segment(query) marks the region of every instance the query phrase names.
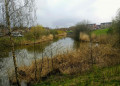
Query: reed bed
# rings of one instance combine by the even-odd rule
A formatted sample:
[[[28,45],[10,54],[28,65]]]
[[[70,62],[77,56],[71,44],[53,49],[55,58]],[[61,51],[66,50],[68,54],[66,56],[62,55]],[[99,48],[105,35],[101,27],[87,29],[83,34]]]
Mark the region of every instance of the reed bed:
[[[19,80],[22,81],[24,80],[25,81],[29,83],[35,83],[39,82],[53,74],[53,75],[60,74],[71,74],[69,75],[76,74],[81,74],[90,71],[92,71],[94,66],[98,67],[99,68],[107,67],[112,66],[119,64],[120,64],[120,57],[119,50],[114,48],[110,45],[109,44],[105,45],[103,44],[95,45],[95,43],[92,47],[92,52],[91,51],[91,47],[90,49],[89,45],[82,45],[79,49],[71,51],[68,51],[62,54],[59,54],[53,57],[46,57],[44,54],[43,58],[39,59],[36,60],[36,65],[34,60],[30,66],[22,66],[17,69],[19,69],[18,74],[19,72]],[[15,83],[15,77],[12,76],[11,79],[11,81]],[[37,76],[35,80],[35,71]],[[92,57],[91,56],[92,53]]]

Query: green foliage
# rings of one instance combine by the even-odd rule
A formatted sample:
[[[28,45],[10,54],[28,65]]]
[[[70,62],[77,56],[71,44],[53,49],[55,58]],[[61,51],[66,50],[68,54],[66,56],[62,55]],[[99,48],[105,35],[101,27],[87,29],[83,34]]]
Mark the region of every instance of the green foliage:
[[[10,39],[7,37],[0,37],[0,47],[5,46],[10,46]]]
[[[34,38],[34,34],[32,32],[28,32],[24,35],[25,39],[29,40],[33,40]]]
[[[112,26],[110,27],[109,28],[107,32],[108,34],[112,34],[113,32]]]
[[[79,75],[61,75],[51,76],[50,78],[43,82],[40,83],[42,84],[32,85],[35,86],[118,86],[120,85],[119,80],[120,82],[120,65],[115,66],[111,67],[110,67],[99,69],[96,67],[94,67],[92,72],[88,72],[87,74]]]
[[[23,37],[15,37],[13,38],[14,40],[15,45],[20,45],[24,40],[25,42],[25,38]]]
[[[67,31],[67,33],[72,33],[74,31]]]
[[[58,34],[56,29],[50,29],[50,34],[53,34],[54,36]]]
[[[116,25],[115,29],[116,31],[119,35],[120,38],[120,10],[119,8],[118,13],[114,22],[116,22],[114,24]]]
[[[53,34],[55,36],[56,35],[65,33],[65,31],[54,29],[50,29],[50,34]]]
[[[58,35],[59,34],[61,34],[65,33],[65,31],[59,30],[57,30]]]
[[[8,54],[10,49],[11,49],[11,46],[10,41],[8,37],[4,37],[0,38],[0,58],[3,57],[10,55]]]
[[[114,43],[115,46],[120,48],[120,10],[119,8],[118,13],[115,19],[113,20],[111,30],[113,30],[113,33],[117,35],[118,37],[115,39],[117,40],[115,44]]]
[[[39,25],[38,26],[32,27],[30,30],[30,31],[25,34],[25,38],[28,40],[39,39],[43,36],[45,35],[49,35],[50,34],[48,30]]]

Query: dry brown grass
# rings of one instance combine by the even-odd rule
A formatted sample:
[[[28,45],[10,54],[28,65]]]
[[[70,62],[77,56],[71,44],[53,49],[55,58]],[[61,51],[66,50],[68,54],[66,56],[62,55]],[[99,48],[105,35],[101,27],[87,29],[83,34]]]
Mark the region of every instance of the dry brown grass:
[[[92,37],[93,42],[98,42],[104,44],[109,44],[110,42],[109,38],[110,40],[111,36],[113,39],[112,35],[107,35],[109,34],[105,35],[99,35],[95,37],[95,34],[93,38]]]
[[[91,35],[92,39],[92,42],[97,43],[95,42],[102,44],[109,44],[113,46],[114,46],[115,42],[116,44],[117,39],[117,35],[107,34],[101,35],[97,35],[93,34]]]
[[[92,42],[97,43],[95,42],[103,44],[109,44],[114,45],[117,40],[116,37],[117,39],[117,35],[108,34],[96,35],[93,33],[91,35]],[[80,34],[80,38],[82,41],[86,41],[89,42],[90,40],[90,38],[88,34],[84,33],[81,32]]]
[[[37,60],[37,78],[39,81],[39,78],[45,76],[51,71],[57,69],[59,69],[62,74],[69,74],[82,73],[87,71],[91,69],[92,67],[92,63],[91,59],[90,54],[90,49],[88,44],[88,46],[84,45],[82,45],[80,49],[74,51],[70,51],[64,54],[58,55],[56,56],[52,59],[46,57],[44,57],[42,69],[41,76],[40,75],[40,70],[42,61],[41,59]],[[97,66],[98,67],[103,67],[119,64],[120,62],[120,57],[119,50],[112,48],[111,45],[106,45],[100,44],[99,46],[93,45],[92,50],[93,48],[92,57],[94,62],[93,64]],[[33,60],[33,63],[29,66],[25,66],[19,67],[19,71],[23,70],[22,71],[26,74],[25,75],[19,74],[19,79],[21,80],[19,81],[24,80],[27,82],[36,82],[35,79],[35,64]],[[53,59],[53,69],[52,66],[52,61]],[[15,79],[13,79],[14,81],[15,83]],[[48,63],[49,60],[49,65]]]
[[[80,32],[80,40],[85,41],[90,41],[89,35],[85,34],[87,33]]]

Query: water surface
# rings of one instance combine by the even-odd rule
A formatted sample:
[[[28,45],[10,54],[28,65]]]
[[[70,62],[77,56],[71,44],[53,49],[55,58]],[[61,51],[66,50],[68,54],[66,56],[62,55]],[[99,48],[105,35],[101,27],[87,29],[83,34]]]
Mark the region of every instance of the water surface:
[[[26,65],[27,66],[31,64],[34,59],[34,58],[39,59],[42,57],[42,52],[44,56],[46,56],[51,57],[51,53],[52,51],[52,56],[63,53],[67,52],[67,50],[74,50],[75,48],[75,43],[74,45],[75,41],[71,38],[67,37],[65,38],[63,38],[61,39],[48,42],[37,44],[34,46],[35,45],[20,46],[16,47],[15,52],[16,57],[17,65],[20,66]],[[8,50],[7,53],[8,51],[7,55],[3,56],[5,58],[0,58],[0,86],[10,86],[9,84],[9,80],[8,78],[9,74],[8,74],[10,70],[13,70],[14,68],[13,60],[11,51]]]

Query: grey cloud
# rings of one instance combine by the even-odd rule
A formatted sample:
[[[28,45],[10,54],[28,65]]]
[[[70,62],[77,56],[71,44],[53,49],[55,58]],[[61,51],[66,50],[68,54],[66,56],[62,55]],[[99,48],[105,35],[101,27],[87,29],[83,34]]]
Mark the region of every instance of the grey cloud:
[[[37,18],[38,24],[40,24],[44,26],[51,27],[65,27],[73,25],[83,20],[88,20],[92,23],[99,23],[105,21],[103,22],[110,21],[110,19],[113,14],[109,14],[113,12],[114,13],[115,9],[120,5],[115,5],[120,2],[120,0],[115,0],[117,1],[111,0],[36,0],[37,14]],[[114,11],[112,11],[112,10],[108,12],[103,8],[110,8],[110,5],[114,6],[112,7],[111,7]],[[105,4],[105,2],[109,2],[109,4]],[[111,3],[114,2],[114,4]],[[105,12],[103,11],[105,10]]]
[[[71,19],[73,18],[65,18],[67,19],[63,19],[57,20],[53,22],[53,26],[62,27],[66,27],[75,25],[75,24],[81,20],[75,18]]]
[[[89,19],[93,14],[92,10],[93,11],[95,11],[91,9],[93,9],[92,4],[92,3],[94,3],[89,0],[85,0],[81,1],[77,0],[71,0],[67,1],[63,0],[62,1],[61,3],[58,3],[58,5],[55,5],[55,4],[51,2],[49,5],[48,0],[42,1],[42,0],[37,3],[38,5],[39,3],[39,7],[37,4],[38,8],[37,6],[38,10],[37,11],[38,23],[44,25],[42,26],[57,27],[55,26],[61,27],[70,26],[75,24],[80,21],[84,19]],[[54,1],[56,0],[52,0],[50,1]],[[41,6],[40,4],[41,1]],[[61,0],[57,0],[59,1]]]

